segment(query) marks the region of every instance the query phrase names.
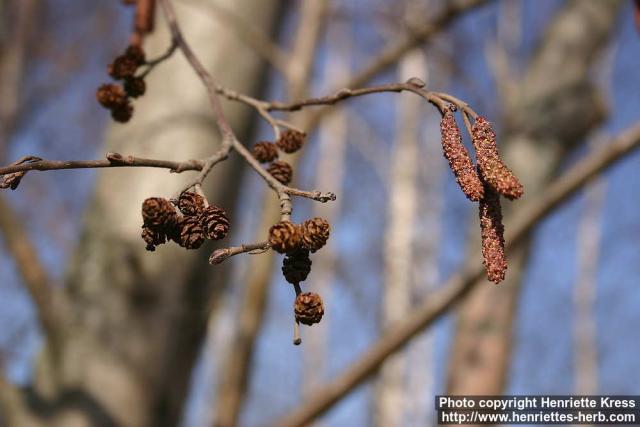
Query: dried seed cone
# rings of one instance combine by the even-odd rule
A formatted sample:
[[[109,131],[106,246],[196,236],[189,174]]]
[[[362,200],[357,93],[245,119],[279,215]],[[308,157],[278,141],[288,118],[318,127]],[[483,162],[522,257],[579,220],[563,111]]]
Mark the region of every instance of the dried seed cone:
[[[181,212],[185,215],[198,215],[205,207],[205,201],[203,197],[199,194],[194,192],[187,192],[180,193],[178,200],[178,207]]]
[[[134,61],[138,66],[142,65],[146,63],[145,53],[142,47],[138,45],[129,45],[125,51],[124,56]]]
[[[296,297],[294,305],[294,311],[296,320],[299,322],[309,326],[320,322],[324,314],[324,308],[322,298],[317,293],[307,292],[305,293],[301,293]]]
[[[179,245],[187,249],[198,249],[203,243],[205,239],[203,227],[202,227],[198,218],[193,216],[182,216],[179,222],[178,227],[179,234],[173,236],[173,239],[176,240]]]
[[[330,235],[330,224],[323,218],[318,217],[305,221],[302,225],[302,234],[303,246],[313,253],[322,248],[326,243]]]
[[[281,150],[286,153],[293,153],[297,151],[304,145],[306,134],[302,132],[294,130],[285,130],[280,136],[276,143]]]
[[[275,161],[268,167],[267,171],[277,180],[284,185],[288,185],[292,180],[293,170],[291,166],[287,162],[281,161]]]
[[[309,257],[309,252],[306,250],[299,250],[286,255],[283,261],[282,271],[285,278],[289,283],[296,284],[306,280],[307,277],[311,270],[312,262]]]
[[[116,84],[103,84],[97,89],[96,93],[96,97],[99,103],[104,107],[108,109],[113,109],[123,105],[126,105],[127,101],[125,91],[120,85]]]
[[[230,227],[230,223],[224,210],[215,206],[209,206],[202,211],[199,217],[204,233],[205,238],[212,240],[219,240],[224,238],[227,234]]]
[[[151,251],[155,251],[155,247],[165,243],[166,237],[164,231],[159,230],[148,227],[143,225],[141,236],[147,245],[145,250]]]
[[[479,115],[474,124],[472,130],[472,141],[476,151],[478,166],[482,179],[500,194],[510,199],[517,199],[521,197],[523,193],[523,187],[519,181],[503,162],[499,155],[496,142],[496,136],[489,122]]]
[[[470,156],[462,141],[461,133],[455,119],[453,111],[449,110],[444,115],[440,123],[443,152],[446,158],[459,186],[468,199],[475,201],[479,201],[483,196],[483,185],[473,164]]]
[[[269,241],[271,248],[280,253],[286,253],[295,251],[301,248],[302,240],[302,234],[299,226],[288,221],[282,221],[270,227],[269,234]]]
[[[157,197],[152,197],[145,200],[142,205],[142,214],[144,226],[160,230],[167,230],[173,227],[177,224],[178,220],[177,214],[173,206],[169,200]]]
[[[132,57],[125,55],[121,55],[116,58],[113,63],[109,65],[108,70],[109,75],[114,79],[117,80],[123,79],[129,77],[133,77],[138,67],[138,63],[136,59]]]
[[[492,189],[489,185],[485,185],[485,197],[479,202],[479,214],[481,230],[482,246],[482,252],[488,279],[497,284],[504,280],[507,267],[504,246],[504,227],[502,221],[502,215],[499,194]]]
[[[111,115],[114,121],[122,123],[126,123],[132,118],[133,112],[133,105],[132,107],[128,101],[125,104],[117,106],[117,107],[111,110]]]
[[[146,91],[146,84],[143,78],[137,77],[128,77],[125,79],[124,88],[127,95],[134,98],[137,98],[144,95]]]
[[[252,154],[259,162],[264,163],[270,162],[278,158],[278,151],[276,146],[273,142],[263,141],[255,144],[252,148]]]

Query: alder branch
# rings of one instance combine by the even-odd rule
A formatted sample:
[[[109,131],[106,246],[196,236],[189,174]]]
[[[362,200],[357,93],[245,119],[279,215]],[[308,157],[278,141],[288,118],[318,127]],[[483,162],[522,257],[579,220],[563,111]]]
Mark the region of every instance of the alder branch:
[[[125,156],[118,153],[110,153],[105,156],[105,159],[89,160],[46,160],[32,156],[28,156],[33,160],[28,161],[24,161],[25,158],[19,160],[13,164],[5,167],[0,167],[0,175],[5,175],[18,172],[59,170],[66,169],[81,169],[104,168],[131,167],[148,167],[169,169],[171,172],[198,171],[202,170],[204,164],[202,160],[175,161],[143,158],[129,155]]]
[[[273,424],[279,427],[296,427],[306,425],[326,411],[374,373],[387,358],[399,350],[421,331],[435,322],[465,296],[483,277],[483,269],[480,264],[465,268],[463,272],[452,277],[434,293],[427,296],[415,310],[407,315],[405,320],[393,326],[340,376],[311,394],[313,398]],[[544,218],[596,176],[612,165],[640,147],[640,125],[636,124],[616,138],[609,144],[589,155],[556,180],[539,196],[517,210],[513,220],[507,226],[506,247],[512,248],[519,244]]]

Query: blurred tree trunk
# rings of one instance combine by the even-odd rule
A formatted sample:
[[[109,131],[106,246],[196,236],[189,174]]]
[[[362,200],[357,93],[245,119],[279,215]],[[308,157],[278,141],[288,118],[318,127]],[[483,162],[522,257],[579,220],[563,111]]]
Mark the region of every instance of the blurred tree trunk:
[[[505,121],[506,125],[502,132],[502,150],[506,161],[523,181],[527,198],[541,191],[555,172],[564,155],[602,120],[606,113],[601,96],[589,75],[589,70],[614,29],[617,14],[622,1],[592,2],[570,1],[563,6],[545,32],[521,82],[504,91]],[[522,249],[509,253],[509,268],[505,282],[498,286],[486,284],[475,288],[459,309],[456,334],[451,352],[448,380],[448,394],[501,394],[507,381],[512,342],[513,319],[522,277],[526,264],[528,245],[523,245]],[[476,238],[474,254],[479,252]],[[506,215],[510,209],[505,201]]]
[[[398,97],[396,114],[397,120],[396,130],[397,136],[391,156],[391,175],[389,181],[390,196],[388,210],[387,226],[385,233],[384,278],[385,285],[382,304],[382,327],[387,328],[401,320],[411,308],[413,245],[414,228],[417,220],[416,216],[418,153],[418,132],[421,121],[421,101],[418,97],[405,95]],[[389,358],[382,367],[376,387],[375,400],[376,411],[375,422],[378,427],[403,425],[409,367],[407,363],[407,353],[403,351]],[[424,54],[417,49],[399,63],[399,81],[404,81],[413,76],[424,76],[426,71]]]
[[[146,252],[140,236],[140,205],[147,196],[173,196],[190,177],[149,169],[119,169],[99,172],[95,194],[90,202],[79,246],[70,267],[66,292],[68,298],[67,319],[56,358],[45,347],[37,363],[34,386],[13,425],[81,426],[157,427],[178,425],[188,391],[191,372],[205,334],[210,300],[224,286],[225,268],[208,266],[208,248],[188,252],[173,245],[160,246],[155,253]],[[104,150],[157,158],[184,159],[205,157],[215,150],[219,142],[204,87],[179,53],[151,73],[148,79],[148,94],[135,103],[136,110],[131,124],[111,126]],[[253,93],[260,89],[263,67],[260,61],[230,32],[193,7],[176,4],[187,37],[208,68],[222,83],[242,92]],[[236,182],[242,170],[240,163],[232,158],[213,171],[205,190],[211,202],[231,211],[235,203],[238,189],[227,183]],[[278,0],[215,0],[269,33],[276,17]],[[160,54],[169,46],[169,36],[160,18],[155,32],[145,47],[150,58]],[[250,110],[226,103],[226,110],[235,129],[246,134],[250,127]]]

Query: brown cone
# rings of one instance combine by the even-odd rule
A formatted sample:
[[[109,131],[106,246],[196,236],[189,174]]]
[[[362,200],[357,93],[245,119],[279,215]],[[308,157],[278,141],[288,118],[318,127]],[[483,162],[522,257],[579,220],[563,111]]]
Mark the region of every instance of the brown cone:
[[[523,193],[523,187],[519,181],[503,162],[499,155],[496,142],[496,136],[489,122],[480,115],[475,121],[472,130],[472,141],[476,151],[478,166],[482,179],[488,183],[492,188],[502,195],[510,199],[517,199],[521,197]]]
[[[502,221],[502,214],[499,194],[494,191],[489,185],[485,185],[485,195],[479,204],[479,214],[481,230],[483,262],[486,270],[488,279],[497,284],[504,280],[507,267],[504,245],[504,227]]]
[[[483,185],[474,166],[470,156],[462,141],[462,137],[453,112],[449,109],[444,115],[440,123],[441,135],[441,140],[444,156],[447,160],[459,186],[468,199],[475,201],[480,200],[483,196]]]
[[[180,219],[177,229],[179,230],[179,234],[172,236],[175,241],[181,246],[187,249],[198,249],[203,243],[205,239],[203,229],[197,217],[191,216],[182,216]]]
[[[297,321],[306,325],[310,326],[321,321],[324,313],[324,308],[322,298],[317,293],[307,292],[297,295],[294,305],[294,312]]]
[[[109,75],[114,79],[117,80],[123,79],[129,77],[133,77],[138,67],[138,63],[136,59],[132,57],[125,55],[121,55],[116,58],[113,63],[109,65],[108,70]]]
[[[142,216],[144,225],[159,230],[167,230],[175,226],[178,220],[177,214],[173,206],[169,200],[157,197],[152,197],[145,200],[142,205]]]
[[[193,192],[186,191],[186,192],[181,193],[178,199],[178,207],[181,212],[185,215],[196,215],[200,213],[205,207],[205,200],[200,194]]]
[[[301,248],[302,239],[300,227],[288,221],[282,221],[270,227],[269,234],[269,241],[271,248],[280,253],[285,253],[292,252]]]
[[[292,168],[287,162],[281,161],[274,161],[266,170],[278,181],[284,185],[288,185],[291,181],[293,172]]]
[[[255,144],[252,149],[252,154],[259,162],[264,163],[270,162],[278,158],[278,153],[276,145],[274,143],[266,141],[262,141]]]
[[[129,45],[125,51],[124,56],[133,61],[139,66],[146,63],[145,57],[145,53],[142,47],[138,45]]]
[[[311,270],[312,262],[309,257],[309,252],[306,250],[297,250],[299,251],[292,252],[286,255],[283,261],[282,271],[285,278],[289,283],[296,284],[306,280],[307,277]]]
[[[317,217],[306,221],[302,225],[302,238],[304,247],[311,251],[313,253],[322,248],[326,243],[330,235],[330,225],[325,219]]]
[[[286,153],[293,153],[297,151],[304,145],[306,134],[295,130],[287,130],[282,133],[280,137],[276,143],[281,150]]]
[[[146,250],[151,251],[155,251],[155,247],[165,243],[166,239],[166,236],[164,232],[159,230],[144,226],[143,225],[141,235],[142,239],[147,243]]]
[[[124,123],[128,122],[132,118],[133,112],[133,107],[128,102],[115,108],[111,110],[111,115],[113,120],[117,122]]]
[[[215,206],[209,206],[202,211],[199,216],[200,222],[204,231],[205,238],[212,240],[219,240],[224,238],[229,231],[230,223],[226,214],[225,211]]]
[[[144,95],[146,91],[146,84],[143,78],[137,77],[125,77],[124,88],[127,95],[134,98],[137,98]]]
[[[127,104],[127,100],[126,95],[124,89],[120,85],[116,84],[103,84],[97,89],[96,93],[96,97],[99,103],[104,107],[108,109],[113,109]]]

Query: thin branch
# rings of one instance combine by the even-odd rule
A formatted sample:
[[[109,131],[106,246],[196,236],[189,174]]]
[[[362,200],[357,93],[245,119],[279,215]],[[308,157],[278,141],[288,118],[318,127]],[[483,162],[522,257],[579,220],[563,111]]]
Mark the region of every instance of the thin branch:
[[[198,171],[203,170],[203,162],[199,160],[175,161],[143,158],[132,156],[124,156],[118,153],[107,153],[106,158],[97,160],[48,160],[42,159],[21,163],[15,162],[14,164],[0,168],[0,176],[23,171],[43,171],[67,169],[111,168],[112,167],[146,167],[163,168],[168,169],[173,172]]]
[[[489,0],[464,0],[462,1],[448,1],[443,11],[430,22],[426,22],[423,26],[410,28],[409,34],[402,37],[402,39],[385,48],[367,65],[362,70],[352,77],[345,86],[361,86],[378,74],[394,64],[408,52],[429,40],[440,32],[457,18],[466,13],[489,2]]]
[[[159,56],[151,60],[147,60],[144,65],[144,66],[148,67],[138,77],[143,79],[154,69],[159,65],[173,56],[178,47],[176,42],[173,38],[169,47],[166,52]]]
[[[333,105],[339,102],[353,97],[357,97],[376,93],[395,92],[409,91],[418,95],[425,99],[426,101],[435,105],[442,111],[446,108],[446,103],[441,95],[424,89],[424,82],[416,78],[412,78],[403,83],[394,83],[356,89],[343,88],[331,95],[325,97],[311,98],[304,100],[290,103],[274,102],[267,103],[266,111],[296,111],[306,107],[312,106]]]
[[[35,247],[31,244],[31,240],[17,214],[7,202],[0,195],[0,227],[6,247],[12,255],[26,287],[36,308],[36,314],[47,339],[55,350],[62,325],[62,313],[60,309],[60,295],[55,293],[50,286],[52,282],[46,270],[40,260]]]
[[[273,424],[279,427],[296,427],[306,425],[330,408],[356,387],[376,372],[385,359],[400,349],[418,333],[436,321],[464,297],[483,277],[483,269],[481,265],[468,267],[448,280],[439,291],[427,296],[415,310],[407,315],[405,320],[394,326],[364,353],[345,373],[313,393],[313,398]],[[544,218],[592,179],[614,163],[640,147],[640,125],[635,125],[601,149],[589,155],[552,183],[542,194],[519,209],[511,222],[507,226],[506,247],[512,248],[519,244]]]
[[[209,263],[213,265],[222,263],[222,262],[231,257],[242,253],[257,254],[263,253],[270,248],[270,243],[267,241],[257,243],[249,244],[243,244],[239,246],[232,247],[219,249],[215,250],[211,255],[209,259]]]

